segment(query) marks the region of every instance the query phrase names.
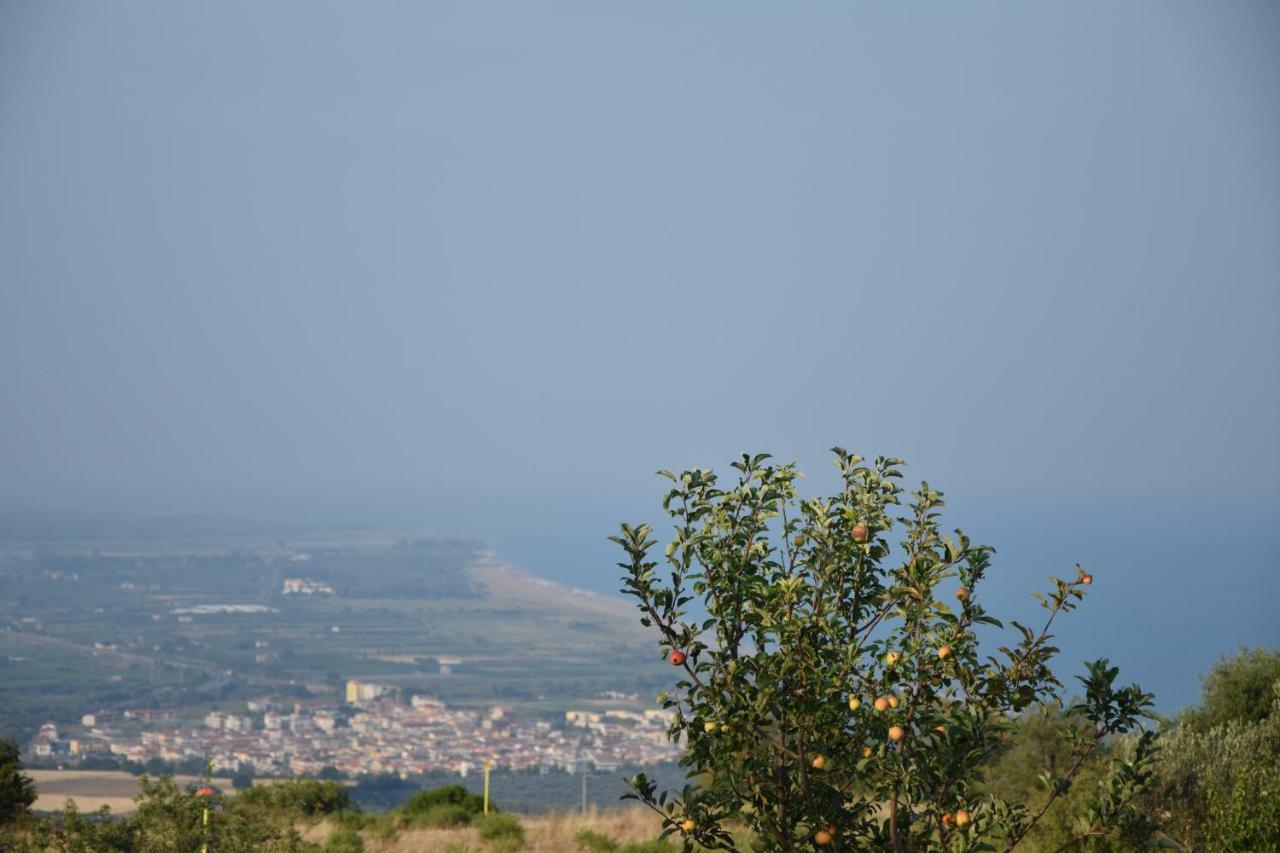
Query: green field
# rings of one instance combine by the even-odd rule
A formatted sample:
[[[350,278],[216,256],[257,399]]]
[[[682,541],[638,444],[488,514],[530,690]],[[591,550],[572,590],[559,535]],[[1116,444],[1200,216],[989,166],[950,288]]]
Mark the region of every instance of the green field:
[[[340,701],[342,684],[349,678],[375,679],[411,692],[430,693],[455,706],[503,702],[553,717],[608,690],[640,695],[645,707],[665,675],[654,649],[627,605],[553,585],[497,561],[480,542],[399,533],[357,533],[285,541],[263,537],[211,542],[154,541],[11,546],[0,557],[0,675],[0,734],[26,740],[45,719],[66,724],[91,711],[153,708],[196,710],[259,697]],[[285,578],[303,578],[327,585],[334,594],[284,595]],[[203,606],[253,606],[258,612],[199,612]]]

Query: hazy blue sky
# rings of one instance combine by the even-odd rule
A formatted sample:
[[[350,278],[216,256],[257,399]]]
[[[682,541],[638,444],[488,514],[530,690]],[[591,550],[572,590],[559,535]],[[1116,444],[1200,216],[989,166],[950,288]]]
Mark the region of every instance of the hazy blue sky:
[[[830,444],[908,457],[916,472],[964,497],[993,540],[1066,537],[1034,578],[1082,556],[1126,560],[1135,588],[1181,560],[1164,604],[1204,623],[1197,664],[1239,641],[1280,643],[1274,621],[1280,434],[1280,7],[1274,3],[332,3],[6,2],[0,21],[0,504],[407,521],[485,533],[547,573],[585,574],[613,520],[652,505],[655,468],[723,464],[737,451],[767,449],[822,471]],[[1187,582],[1210,572],[1225,596],[1207,617]]]

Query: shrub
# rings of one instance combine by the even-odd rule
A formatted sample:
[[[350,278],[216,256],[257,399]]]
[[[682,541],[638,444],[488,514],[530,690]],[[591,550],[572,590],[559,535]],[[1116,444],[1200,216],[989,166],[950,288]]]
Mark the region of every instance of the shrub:
[[[664,832],[713,849],[733,849],[726,819],[742,819],[768,849],[801,850],[815,845],[882,850],[977,849],[983,845],[1014,846],[1024,839],[1110,737],[1137,730],[1152,701],[1138,686],[1116,687],[1117,670],[1104,659],[1087,664],[1083,700],[1057,721],[1068,750],[1063,765],[1045,771],[1037,797],[1019,801],[982,794],[981,770],[1016,729],[1016,717],[1037,703],[1057,701],[1061,686],[1050,669],[1054,620],[1075,607],[1093,579],[1082,568],[1038,597],[1046,617],[1037,629],[1013,621],[1017,642],[999,648],[997,657],[979,656],[977,629],[1002,626],[977,601],[994,550],[941,530],[942,494],[923,482],[908,498],[900,485],[902,460],[880,457],[867,466],[859,456],[834,448],[843,487],[833,496],[799,499],[796,466],[767,464],[768,455],[740,457],[735,483],[722,487],[713,471],[660,472],[673,483],[662,504],[675,523],[660,576],[649,525],[621,525],[625,592],[637,598],[643,625],[653,628],[679,680],[660,700],[674,714],[669,736],[687,746],[682,762],[697,781],[676,793],[660,792],[642,773],[632,779],[632,796],[663,816]],[[1080,814],[1076,837],[1103,835],[1121,826],[1128,832],[1150,832],[1132,801],[1150,780],[1154,736],[1144,731],[1128,755],[1119,756]]]
[[[220,853],[248,853],[262,851],[277,853],[299,853],[316,848],[303,842],[295,830],[273,817],[267,821],[224,805],[228,802],[220,795],[204,798],[178,788],[169,776],[153,781],[144,776],[139,781],[136,812],[116,819],[105,808],[89,815],[79,812],[70,801],[57,820],[42,823],[33,834],[33,848],[37,850],[88,851],[95,853],[190,853],[206,844]],[[206,807],[211,815],[206,826],[203,816]]]
[[[490,814],[477,817],[474,821],[479,837],[483,840],[489,842],[493,848],[502,850],[517,849],[523,845],[524,835],[524,828],[520,821],[514,816],[505,814]]]
[[[1159,784],[1144,798],[1149,816],[1162,822],[1173,837],[1190,849],[1245,851],[1269,849],[1280,836],[1280,678],[1272,683],[1269,703],[1237,701],[1248,692],[1231,691],[1238,699],[1221,704],[1223,683],[1244,684],[1248,679],[1237,677],[1258,669],[1260,655],[1246,652],[1234,660],[1220,663],[1206,681],[1203,705],[1186,715],[1184,723],[1160,738]],[[1226,706],[1234,709],[1225,722],[1202,729],[1202,720],[1215,718]],[[1260,713],[1257,704],[1266,704],[1266,711]]]
[[[377,817],[356,811],[340,811],[329,816],[330,821],[338,828],[359,831],[372,828],[378,821]]]
[[[365,849],[363,841],[359,833],[352,829],[346,828],[340,828],[327,838],[323,848],[323,853],[362,853]]]
[[[454,806],[462,808],[470,815],[482,813],[484,806],[484,800],[482,796],[473,793],[461,785],[447,785],[414,794],[401,808],[405,813],[411,815],[425,812],[438,806]],[[497,810],[491,805],[490,811]]]
[[[305,778],[292,780],[284,780],[258,785],[239,791],[231,801],[231,807],[243,811],[294,818],[299,817],[316,817],[356,809],[345,786],[337,782]]]
[[[1202,685],[1200,705],[1186,712],[1182,723],[1202,732],[1217,726],[1233,722],[1255,723],[1263,721],[1273,712],[1273,685],[1280,680],[1280,653],[1261,648],[1253,649],[1241,648],[1235,658],[1224,658],[1213,667]]]
[[[667,842],[660,840],[652,840],[641,842],[629,842],[625,844],[619,849],[618,853],[676,853],[677,848],[673,845]]]
[[[597,853],[613,853],[618,850],[618,842],[606,834],[589,829],[582,829],[574,835],[574,842],[580,849]]]
[[[447,804],[439,804],[414,813],[407,816],[409,823],[415,827],[448,828],[468,825],[471,821],[474,813],[459,805]]]
[[[0,826],[15,821],[29,812],[30,807],[36,800],[36,792],[32,778],[22,772],[23,766],[20,760],[20,751],[17,745],[12,741],[0,739]]]

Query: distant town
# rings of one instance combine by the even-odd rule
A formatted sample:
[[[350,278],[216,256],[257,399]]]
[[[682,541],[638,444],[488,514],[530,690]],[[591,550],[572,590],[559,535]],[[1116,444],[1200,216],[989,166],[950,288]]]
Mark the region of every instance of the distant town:
[[[620,766],[649,765],[675,760],[680,751],[666,739],[672,714],[659,710],[568,711],[557,721],[523,719],[496,705],[485,710],[451,709],[435,698],[415,694],[403,702],[389,686],[352,679],[346,683],[346,703],[337,707],[307,707],[263,700],[245,702],[244,713],[210,711],[199,726],[179,726],[152,712],[91,713],[83,716],[78,726],[43,725],[27,749],[35,759],[75,765],[97,756],[143,764],[154,759],[175,764],[195,759],[212,762],[214,772],[263,776],[303,776],[335,771],[350,777],[372,774],[394,774],[403,778],[441,770],[466,775],[486,765],[513,770],[535,769],[576,771],[583,768],[610,770]]]

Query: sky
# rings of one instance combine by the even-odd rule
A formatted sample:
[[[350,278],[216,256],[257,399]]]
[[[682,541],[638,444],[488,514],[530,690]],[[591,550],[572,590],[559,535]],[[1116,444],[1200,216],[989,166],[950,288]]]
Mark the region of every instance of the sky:
[[[1280,645],[1274,616],[1280,519],[1280,8],[1273,3],[583,3],[7,2],[0,20],[0,506],[225,515],[420,526],[484,536],[531,569],[602,590],[615,587],[607,536],[619,519],[657,518],[658,468],[723,467],[740,451],[768,451],[808,468],[815,491],[832,484],[827,447],[906,457],[913,473],[943,487],[975,538],[1008,547],[997,592],[1019,602],[1033,581],[1085,558],[1116,585],[1063,650],[1110,644],[1127,663],[1153,671],[1178,703],[1195,694],[1193,675],[1239,643]]]

